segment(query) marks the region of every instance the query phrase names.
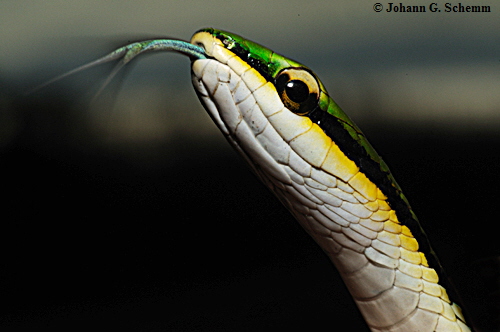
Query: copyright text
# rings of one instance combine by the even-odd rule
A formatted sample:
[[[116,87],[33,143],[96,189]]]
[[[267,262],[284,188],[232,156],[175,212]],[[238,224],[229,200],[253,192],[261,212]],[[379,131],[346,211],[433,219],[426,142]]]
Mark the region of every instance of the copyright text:
[[[382,11],[395,13],[432,12],[459,13],[487,13],[491,12],[491,6],[487,5],[469,5],[462,3],[446,3],[442,4],[436,3],[430,3],[427,5],[410,5],[403,3],[391,3],[384,5],[380,3],[376,3],[372,6],[375,12],[382,12]]]

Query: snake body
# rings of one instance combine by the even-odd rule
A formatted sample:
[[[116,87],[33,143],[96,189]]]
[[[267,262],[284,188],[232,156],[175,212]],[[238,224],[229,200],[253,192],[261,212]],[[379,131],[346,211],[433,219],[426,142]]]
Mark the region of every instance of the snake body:
[[[265,185],[269,187],[325,252],[337,268],[367,323],[372,331],[469,331],[459,307],[450,300],[437,272],[441,268],[433,255],[414,214],[387,167],[366,140],[361,132],[330,98],[320,81],[307,67],[233,34],[207,28],[195,34],[190,43],[203,47],[209,58],[194,61],[192,65],[193,83],[200,99],[214,121],[230,143],[245,159]],[[294,86],[307,87],[306,93],[294,93]],[[357,147],[345,150],[351,144]]]
[[[115,59],[124,58],[118,68],[144,51],[179,51],[192,59],[192,81],[199,98],[215,123],[234,149],[238,151],[265,185],[272,191],[328,256],[338,270],[370,329],[375,332],[440,331],[471,331],[453,297],[441,267],[421,227],[406,198],[387,167],[359,129],[330,97],[320,80],[309,68],[235,34],[209,28],[196,32],[189,43],[177,40],[155,40],[136,43],[121,48],[102,58],[69,73]]]

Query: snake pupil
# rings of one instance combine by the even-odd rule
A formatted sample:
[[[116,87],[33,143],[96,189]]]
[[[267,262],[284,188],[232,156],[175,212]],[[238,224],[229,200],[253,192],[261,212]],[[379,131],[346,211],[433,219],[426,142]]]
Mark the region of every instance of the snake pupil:
[[[290,100],[296,103],[301,103],[305,101],[306,101],[309,96],[309,89],[307,85],[303,82],[299,80],[292,80],[287,83],[285,88],[286,92],[287,95]]]

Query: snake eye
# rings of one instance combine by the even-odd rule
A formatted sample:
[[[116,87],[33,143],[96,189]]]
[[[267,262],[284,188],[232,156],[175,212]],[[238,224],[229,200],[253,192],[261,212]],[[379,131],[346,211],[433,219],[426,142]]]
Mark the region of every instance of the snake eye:
[[[299,115],[304,115],[312,111],[317,105],[319,97],[319,85],[315,77],[307,70],[299,68],[289,68],[283,70],[276,76],[275,85],[280,98],[285,106],[293,112]]]

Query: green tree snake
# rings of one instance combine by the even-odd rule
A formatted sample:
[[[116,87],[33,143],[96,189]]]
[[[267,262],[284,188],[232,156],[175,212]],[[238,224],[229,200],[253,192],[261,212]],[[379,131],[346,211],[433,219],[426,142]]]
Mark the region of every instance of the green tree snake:
[[[272,191],[328,256],[338,270],[370,329],[376,331],[470,331],[452,290],[447,284],[443,270],[406,198],[384,162],[375,151],[361,131],[332,99],[315,73],[305,66],[235,34],[209,28],[196,32],[190,42],[168,39],[151,40],[127,45],[96,61],[78,68],[56,79],[95,65],[117,59],[122,59],[105,84],[109,81],[120,68],[141,53],[152,51],[177,51],[190,57],[192,68],[192,82],[200,101],[229,143],[238,151],[261,181]]]

